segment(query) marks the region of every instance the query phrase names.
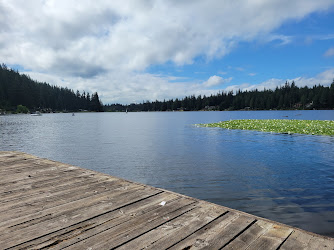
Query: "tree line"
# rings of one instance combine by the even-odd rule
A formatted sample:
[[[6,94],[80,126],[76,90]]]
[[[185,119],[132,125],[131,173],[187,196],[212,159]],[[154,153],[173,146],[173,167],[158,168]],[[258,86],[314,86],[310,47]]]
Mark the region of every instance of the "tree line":
[[[186,97],[182,99],[173,99],[161,101],[156,100],[152,102],[147,101],[137,104],[124,105],[120,104],[113,104],[105,105],[105,111],[117,112],[132,111],[187,111],[210,110],[267,110],[304,109],[334,109],[334,79],[330,86],[315,85],[311,88],[307,87],[297,87],[293,80],[291,83],[287,82],[282,86],[278,87],[274,90],[266,89],[262,91],[257,90],[247,91],[238,91],[234,94],[232,91],[228,92],[223,91],[211,96],[196,96],[194,95]]]
[[[204,96],[200,95],[196,97],[195,95],[188,96],[181,99],[174,99],[159,101],[144,101],[138,104],[133,103],[129,105],[117,104],[102,105],[97,92],[91,95],[85,92],[74,91],[70,89],[51,85],[47,83],[43,83],[33,80],[28,76],[12,69],[8,68],[5,64],[0,64],[0,110],[15,111],[37,110],[46,112],[55,111],[69,111],[69,112],[82,110],[93,111],[106,111],[119,112],[130,111],[134,112],[139,111],[187,111],[210,110],[250,110],[291,109],[334,109],[334,79],[330,86],[315,85],[311,88],[307,87],[297,87],[294,81],[288,82],[274,90],[266,89],[262,91],[257,90],[247,91],[237,91],[237,93],[220,91],[216,95]]]
[[[99,98],[97,91],[91,95],[87,92],[83,91],[81,94],[78,90],[75,92],[70,89],[51,85],[47,83],[43,83],[33,80],[28,76],[12,69],[8,68],[5,64],[0,64],[0,110],[12,111],[13,112],[23,110],[22,106],[32,111],[42,111],[46,112],[57,111],[66,111],[70,112],[82,110],[93,111],[103,111],[103,105]]]

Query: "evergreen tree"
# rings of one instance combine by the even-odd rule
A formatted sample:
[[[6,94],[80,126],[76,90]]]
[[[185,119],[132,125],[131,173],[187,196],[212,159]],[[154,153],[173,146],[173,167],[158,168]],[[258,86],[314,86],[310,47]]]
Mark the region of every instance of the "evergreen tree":
[[[152,102],[146,101],[140,104],[132,104],[128,107],[130,111],[146,111],[150,110],[155,111],[167,111],[181,109],[186,111],[197,110],[203,110],[206,106],[213,107],[217,110],[234,110],[247,109],[249,108],[254,110],[273,109],[294,109],[299,108],[306,109],[310,109],[314,108],[319,109],[334,109],[334,79],[329,88],[317,84],[313,88],[303,87],[299,89],[293,81],[292,83],[286,82],[283,86],[278,87],[274,90],[268,90],[260,91],[256,90],[243,92],[239,90],[234,94],[230,92],[227,93],[220,91],[215,95],[205,96],[187,96],[182,99],[169,100],[161,102],[157,101]],[[122,109],[126,110],[123,105],[116,104],[105,106],[106,110],[114,110],[118,111]]]
[[[98,93],[96,92],[92,95],[91,102],[91,111],[102,112],[103,110],[103,106],[100,100],[99,99]]]
[[[24,106],[31,110],[37,110],[46,111],[48,110],[61,111],[65,110],[70,111],[77,111],[80,109],[86,109],[86,106],[90,106],[92,101],[89,96],[87,100],[85,92],[81,95],[78,90],[75,95],[74,90],[55,86],[51,86],[46,83],[42,83],[32,80],[28,75],[20,74],[18,72],[8,68],[4,63],[0,67],[0,109],[16,112],[18,105]],[[95,105],[97,105],[97,109],[101,110],[102,104],[98,99],[97,92],[94,99]],[[85,97],[83,102],[83,96]],[[97,104],[98,101],[100,105]]]

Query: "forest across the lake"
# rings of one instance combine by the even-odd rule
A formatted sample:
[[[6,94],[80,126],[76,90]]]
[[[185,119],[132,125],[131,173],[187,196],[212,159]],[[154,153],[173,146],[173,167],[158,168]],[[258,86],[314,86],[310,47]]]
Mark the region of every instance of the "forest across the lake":
[[[40,111],[44,112],[65,111],[77,111],[81,110],[92,111],[103,111],[103,106],[100,100],[97,92],[92,94],[84,92],[80,93],[77,89],[76,93],[71,89],[51,85],[45,82],[42,83],[32,79],[28,75],[22,74],[15,70],[9,68],[4,64],[0,64],[0,111],[19,112]]]
[[[256,89],[251,91],[237,91],[237,93],[220,91],[216,95],[204,96],[200,95],[196,97],[195,95],[189,96],[182,99],[175,99],[159,101],[157,100],[152,102],[146,101],[139,104],[133,104],[127,105],[117,104],[105,105],[104,110],[107,111],[154,111],[193,111],[206,110],[210,111],[215,110],[279,110],[306,109],[334,109],[334,79],[330,86],[315,85],[311,88],[307,87],[298,87],[293,80],[291,83],[287,82],[282,86],[276,88],[275,90],[267,89],[260,91]]]
[[[98,111],[123,112],[127,111],[131,112],[148,111],[194,111],[205,110],[209,111],[218,110],[280,110],[303,109],[334,109],[334,81],[328,86],[324,86],[319,84],[312,87],[297,87],[294,81],[288,82],[274,90],[268,89],[260,90],[244,91],[238,90],[236,93],[223,91],[219,91],[217,94],[208,96],[202,95],[197,96],[193,95],[178,99],[147,101],[141,103],[123,104],[111,104],[103,105],[97,92],[91,94],[84,91],[82,93],[63,87],[53,86],[46,82],[42,83],[32,79],[28,76],[12,69],[8,68],[5,64],[0,64],[0,111],[21,112],[35,111],[38,110],[44,112],[65,111]]]

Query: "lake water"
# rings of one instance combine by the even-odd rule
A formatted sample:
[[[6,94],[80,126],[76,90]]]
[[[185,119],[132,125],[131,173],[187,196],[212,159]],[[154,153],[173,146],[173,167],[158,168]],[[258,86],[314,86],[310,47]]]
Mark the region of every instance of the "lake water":
[[[334,137],[324,136],[275,134],[258,132],[197,127],[193,124],[214,122],[233,119],[307,119],[334,120],[334,110],[330,111],[244,111],[202,112],[158,112],[136,113],[78,113],[74,116],[70,114],[45,114],[41,116],[19,115],[0,116],[0,150],[15,150],[91,169],[138,182],[147,184],[173,191],[243,211],[321,234],[334,236]]]

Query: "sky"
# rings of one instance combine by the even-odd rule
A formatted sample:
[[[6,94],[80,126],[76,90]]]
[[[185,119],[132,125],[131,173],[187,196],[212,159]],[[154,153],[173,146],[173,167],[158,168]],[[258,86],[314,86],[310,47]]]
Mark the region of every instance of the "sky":
[[[120,103],[127,104],[158,100],[181,98],[192,95],[209,95],[224,91],[276,89],[287,81],[295,81],[297,86],[330,85],[334,78],[334,0],[146,0],[0,0],[0,62],[38,81],[68,88],[92,93],[97,91],[104,104]]]

